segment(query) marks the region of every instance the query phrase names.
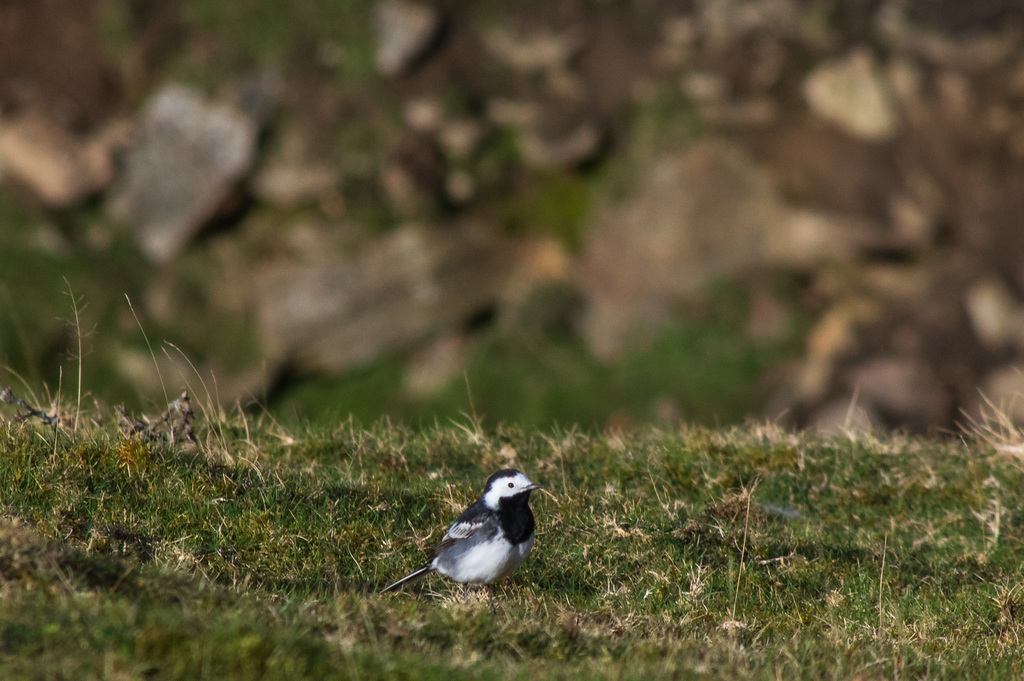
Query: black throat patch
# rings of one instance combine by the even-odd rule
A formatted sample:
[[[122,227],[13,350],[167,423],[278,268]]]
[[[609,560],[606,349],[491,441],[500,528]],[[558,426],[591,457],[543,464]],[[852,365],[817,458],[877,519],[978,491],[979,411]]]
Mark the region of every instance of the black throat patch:
[[[516,545],[528,539],[534,533],[535,521],[529,503],[530,492],[525,492],[511,497],[501,498],[499,502],[497,512],[499,523],[504,536],[511,544]]]

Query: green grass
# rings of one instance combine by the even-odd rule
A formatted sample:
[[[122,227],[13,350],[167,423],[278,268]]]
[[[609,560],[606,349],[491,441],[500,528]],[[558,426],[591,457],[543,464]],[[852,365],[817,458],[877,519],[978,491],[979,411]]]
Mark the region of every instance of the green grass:
[[[184,0],[182,7],[183,18],[191,37],[198,42],[207,42],[216,53],[201,58],[191,65],[213,68],[214,74],[192,73],[189,68],[184,69],[188,76],[198,77],[204,82],[227,78],[242,68],[261,63],[281,63],[293,58],[304,43],[333,43],[341,49],[342,58],[336,66],[339,78],[346,80],[364,80],[373,74],[373,35],[371,29],[371,3],[364,0],[329,0],[322,2],[306,2],[302,0]]]
[[[530,189],[524,191],[522,196],[510,196],[501,201],[498,212],[510,233],[534,233],[555,238],[573,252],[579,252],[583,247],[586,233],[593,211],[593,187],[597,181],[582,172],[573,173],[549,171],[537,173]]]
[[[89,411],[77,431],[12,422],[13,407],[0,408],[0,676],[6,679],[65,678],[251,679],[346,678],[533,678],[946,679],[1019,678],[1024,666],[1021,583],[1024,578],[1024,476],[1020,462],[977,439],[964,443],[893,438],[823,440],[762,425],[724,431],[697,427],[600,435],[576,430],[526,431],[511,426],[486,431],[473,424],[414,430],[394,425],[285,428],[269,420],[216,417],[196,424],[199,446],[127,439],[116,430],[112,413]],[[539,535],[534,553],[515,577],[499,587],[495,615],[478,593],[464,601],[457,586],[435,575],[404,593],[379,597],[374,590],[422,562],[426,552],[494,469],[515,464],[553,492],[534,499]]]

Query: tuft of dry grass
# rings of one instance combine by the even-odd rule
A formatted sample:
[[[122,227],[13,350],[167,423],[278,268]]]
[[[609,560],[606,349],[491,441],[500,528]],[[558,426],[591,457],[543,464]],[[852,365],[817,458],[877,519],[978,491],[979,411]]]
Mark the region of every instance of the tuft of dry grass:
[[[1024,396],[1016,396],[1007,404],[995,404],[987,395],[981,394],[982,402],[979,407],[977,415],[964,414],[965,422],[964,431],[968,437],[977,442],[989,447],[1002,454],[1008,455],[1020,461],[1024,461],[1024,427],[1014,415],[1019,412],[1019,401],[1024,400]]]

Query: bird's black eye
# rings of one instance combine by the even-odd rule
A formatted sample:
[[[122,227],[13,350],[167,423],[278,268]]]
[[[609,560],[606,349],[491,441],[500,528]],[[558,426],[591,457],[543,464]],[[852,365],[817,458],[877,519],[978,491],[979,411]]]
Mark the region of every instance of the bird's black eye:
[[[513,482],[509,482],[508,485],[509,488],[513,488],[514,487],[514,483]]]

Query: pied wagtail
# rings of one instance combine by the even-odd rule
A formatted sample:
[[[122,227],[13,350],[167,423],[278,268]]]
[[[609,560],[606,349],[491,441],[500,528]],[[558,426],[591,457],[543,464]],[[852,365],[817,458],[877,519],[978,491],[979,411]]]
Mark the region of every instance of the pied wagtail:
[[[384,588],[381,593],[393,590],[435,571],[462,583],[487,584],[490,591],[492,582],[511,574],[521,565],[532,549],[535,537],[535,521],[529,505],[530,493],[543,487],[533,483],[522,473],[512,468],[495,472],[487,481],[483,495],[465,510],[450,527],[430,556],[427,564]]]

